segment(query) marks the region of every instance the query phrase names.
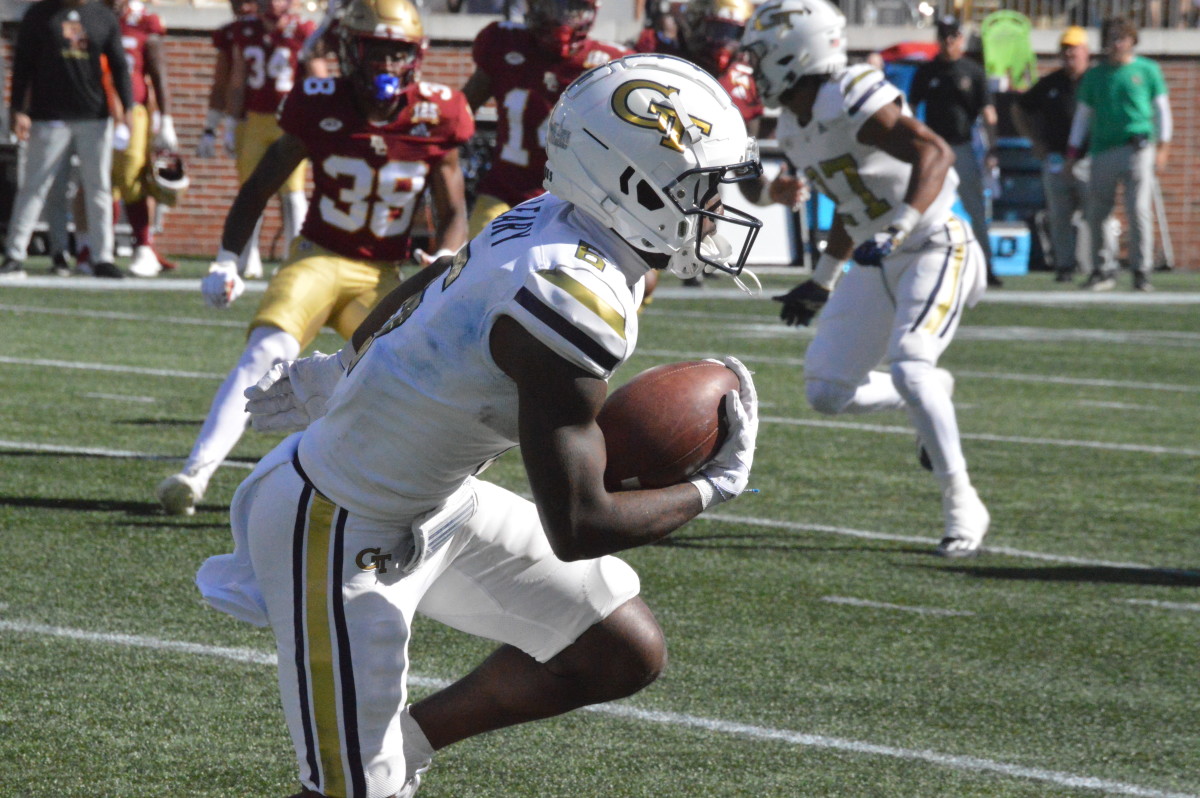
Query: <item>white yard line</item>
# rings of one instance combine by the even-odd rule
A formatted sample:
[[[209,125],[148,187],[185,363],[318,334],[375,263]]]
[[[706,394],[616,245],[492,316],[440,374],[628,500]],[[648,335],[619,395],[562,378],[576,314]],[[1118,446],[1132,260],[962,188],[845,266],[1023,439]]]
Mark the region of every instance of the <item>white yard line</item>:
[[[819,601],[828,603],[873,609],[880,609],[905,612],[925,615],[942,616],[955,616],[970,617],[975,615],[973,611],[968,611],[901,605],[842,596],[822,596]]]
[[[126,374],[136,374],[150,376],[194,379],[221,380],[225,379],[225,374],[158,369],[123,365],[112,365],[88,362],[68,361],[34,358],[21,358],[0,356],[0,364],[99,371]]]
[[[935,751],[903,748],[867,742],[709,718],[674,712],[642,709],[625,702],[615,702],[585,707],[590,711],[614,717],[664,725],[765,742],[780,742],[802,747],[842,751],[854,754],[921,762],[962,771],[993,773],[1008,777],[1044,782],[1068,788],[1095,790],[1116,795],[1138,796],[1142,798],[1200,798],[1196,794],[1167,792],[1137,785],[1082,775],[1022,766],[978,757],[939,753]],[[215,657],[241,663],[275,667],[275,653],[251,649],[223,647],[134,635],[105,633],[11,620],[0,620],[0,631],[70,639],[85,642],[144,648],[174,653]],[[423,688],[437,689],[448,685],[451,680],[415,675],[409,677],[409,684]]]
[[[85,398],[127,402],[144,403],[155,403],[157,398],[149,396],[125,395],[89,392],[81,395]]]
[[[1200,603],[1192,603],[1170,602],[1146,599],[1115,599],[1118,601],[1134,605],[1147,606],[1162,609],[1196,612],[1200,612]]]
[[[122,321],[145,322],[167,326],[175,326],[180,325],[221,327],[245,329],[249,322],[216,318],[163,317],[121,312],[52,307],[12,305],[0,304],[0,312],[7,311],[17,313],[52,315],[76,318],[92,318]]]
[[[1200,448],[1172,447],[1138,444],[1128,444],[1080,440],[1039,438],[1020,436],[1005,436],[982,433],[964,433],[960,434],[963,440],[976,440],[992,442],[1096,449],[1151,454],[1163,454],[1190,457],[1200,456]],[[799,426],[852,430],[889,434],[915,435],[913,429],[909,427],[865,424],[856,422],[844,422],[827,420],[764,416],[760,422]]]
[[[820,524],[814,524],[767,518],[729,514],[717,511],[698,516],[694,523],[727,523],[749,526],[755,526],[799,532],[812,532],[864,539],[930,546],[936,544],[938,538],[898,534]],[[157,461],[183,461],[183,457],[95,447],[81,447],[6,440],[0,440],[0,452],[7,450],[69,454]],[[1108,561],[1024,550],[990,545],[985,547],[986,552],[1039,561],[1095,567],[1120,568],[1159,571],[1192,575],[1192,572],[1137,563]],[[255,463],[225,459],[221,466],[248,471],[254,469]]]

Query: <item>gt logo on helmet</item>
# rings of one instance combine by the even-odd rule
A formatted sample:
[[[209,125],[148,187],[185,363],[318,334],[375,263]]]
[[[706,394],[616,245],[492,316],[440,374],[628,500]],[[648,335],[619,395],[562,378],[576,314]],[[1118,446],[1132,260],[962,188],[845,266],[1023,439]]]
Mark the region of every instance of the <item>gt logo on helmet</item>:
[[[612,108],[619,118],[635,126],[658,130],[665,134],[659,144],[679,152],[683,152],[682,140],[684,129],[683,123],[674,107],[659,100],[669,100],[679,89],[649,80],[631,80],[621,85],[612,95]],[[689,115],[690,122],[703,135],[708,136],[712,129],[711,123]],[[634,109],[635,104],[641,111]]]

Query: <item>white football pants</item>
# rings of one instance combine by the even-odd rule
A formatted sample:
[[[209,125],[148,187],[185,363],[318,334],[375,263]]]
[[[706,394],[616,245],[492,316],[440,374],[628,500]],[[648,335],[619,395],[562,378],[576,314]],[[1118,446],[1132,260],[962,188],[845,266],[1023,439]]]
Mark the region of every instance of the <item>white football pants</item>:
[[[943,483],[953,474],[966,472],[954,407],[944,381],[936,376],[937,360],[952,340],[965,308],[974,305],[986,286],[986,269],[982,252],[964,222],[953,215],[943,227],[886,259],[883,268],[855,266],[842,279],[818,318],[816,334],[807,351],[804,370],[808,402],[816,411],[828,414],[863,413],[905,408],[931,458],[935,474]],[[872,370],[886,363],[889,374]]]

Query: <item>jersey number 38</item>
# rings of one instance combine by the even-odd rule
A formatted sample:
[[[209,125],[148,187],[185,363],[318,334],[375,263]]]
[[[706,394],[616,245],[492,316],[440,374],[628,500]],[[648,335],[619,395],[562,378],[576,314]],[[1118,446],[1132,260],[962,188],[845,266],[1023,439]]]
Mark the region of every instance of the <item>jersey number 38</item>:
[[[336,155],[325,159],[321,167],[325,174],[344,184],[335,199],[328,196],[322,198],[319,207],[323,219],[332,226],[351,234],[357,233],[365,227],[379,240],[404,234],[410,226],[417,198],[424,189],[428,165],[423,162],[389,161],[376,170],[363,159]]]

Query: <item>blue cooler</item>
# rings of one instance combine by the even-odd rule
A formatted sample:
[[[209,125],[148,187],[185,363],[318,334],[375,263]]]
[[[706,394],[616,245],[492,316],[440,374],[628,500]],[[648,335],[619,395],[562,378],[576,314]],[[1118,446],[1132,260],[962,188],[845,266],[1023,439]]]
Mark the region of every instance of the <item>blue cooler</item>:
[[[989,228],[989,236],[992,252],[992,260],[993,272],[999,276],[1015,276],[1028,274],[1031,249],[1031,235],[1028,225],[1023,222],[993,222]]]

